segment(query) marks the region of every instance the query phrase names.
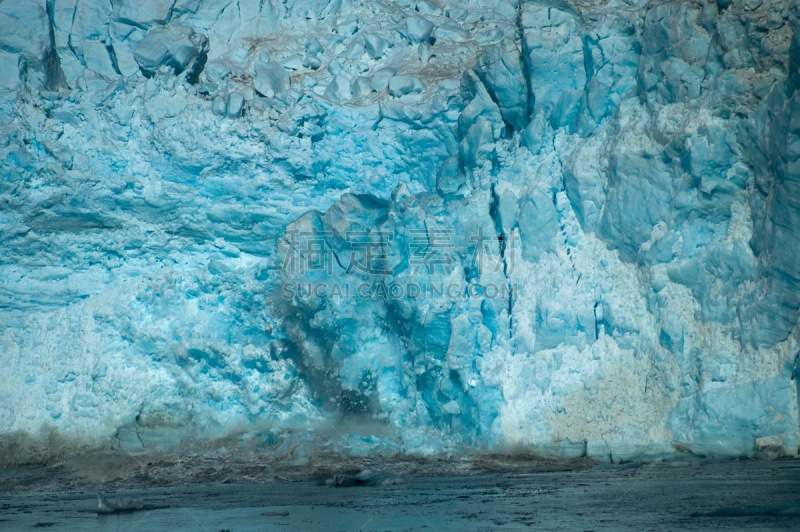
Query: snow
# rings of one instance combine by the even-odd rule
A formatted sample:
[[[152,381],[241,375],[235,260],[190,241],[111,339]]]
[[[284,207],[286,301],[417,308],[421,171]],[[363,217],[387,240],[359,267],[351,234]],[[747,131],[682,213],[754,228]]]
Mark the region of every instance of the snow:
[[[800,169],[797,163],[800,44],[795,3],[596,2],[454,1],[355,2],[350,0],[125,2],[0,0],[0,342],[0,447],[3,463],[34,462],[95,449],[145,450],[256,447],[303,464],[320,448],[355,456],[434,455],[472,449],[521,449],[610,461],[789,455],[798,453],[797,357],[800,308]]]

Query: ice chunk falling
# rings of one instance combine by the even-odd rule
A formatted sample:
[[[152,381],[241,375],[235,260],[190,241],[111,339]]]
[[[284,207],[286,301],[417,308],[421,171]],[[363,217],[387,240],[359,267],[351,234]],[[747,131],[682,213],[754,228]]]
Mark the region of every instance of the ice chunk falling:
[[[67,454],[107,448],[144,451],[222,447],[270,452],[303,466],[322,448],[353,456],[432,455],[470,449],[521,449],[614,462],[671,458],[798,454],[800,263],[800,34],[795,2],[550,2],[507,0],[358,3],[337,0],[140,2],[0,0],[0,389],[0,462],[14,464],[42,462]]]

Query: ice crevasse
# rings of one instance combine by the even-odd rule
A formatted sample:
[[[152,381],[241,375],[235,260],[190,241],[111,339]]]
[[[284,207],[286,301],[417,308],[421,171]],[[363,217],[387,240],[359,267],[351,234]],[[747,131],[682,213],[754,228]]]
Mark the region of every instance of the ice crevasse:
[[[272,453],[305,465],[321,449],[353,456],[437,455],[473,450],[519,450],[616,462],[704,457],[791,456],[798,454],[800,259],[800,2],[777,0],[657,1],[457,0],[0,0],[0,462],[30,464],[88,451],[217,450]]]

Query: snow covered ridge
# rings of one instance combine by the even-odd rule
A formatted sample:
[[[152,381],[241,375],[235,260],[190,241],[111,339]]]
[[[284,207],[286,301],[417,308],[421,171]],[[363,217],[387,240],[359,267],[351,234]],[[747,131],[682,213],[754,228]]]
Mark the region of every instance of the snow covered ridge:
[[[103,448],[133,451],[224,449],[229,452],[270,452],[303,465],[320,448],[354,456],[434,455],[465,449],[520,449],[613,461],[798,454],[798,317],[800,313],[800,176],[799,153],[800,3],[774,0],[648,2],[458,1],[242,0],[1,0],[0,11],[0,462],[30,463]],[[312,287],[404,286],[425,286],[425,296],[335,297]],[[460,287],[451,297],[433,297],[439,287]]]

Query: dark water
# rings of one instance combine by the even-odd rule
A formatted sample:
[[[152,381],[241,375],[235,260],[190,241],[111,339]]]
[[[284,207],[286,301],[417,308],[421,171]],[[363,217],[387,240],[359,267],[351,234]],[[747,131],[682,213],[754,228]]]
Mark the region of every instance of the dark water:
[[[698,530],[800,530],[800,460],[742,461],[722,463],[664,464],[622,468],[580,468],[571,470],[525,473],[518,470],[485,474],[438,476],[407,476],[403,485],[336,488],[313,481],[195,485],[112,490],[105,492],[111,497],[136,499],[156,509],[98,516],[96,490],[26,491],[0,492],[0,531],[31,530],[74,531],[227,530],[232,532],[301,530],[351,531],[594,530],[636,530],[647,531]]]

